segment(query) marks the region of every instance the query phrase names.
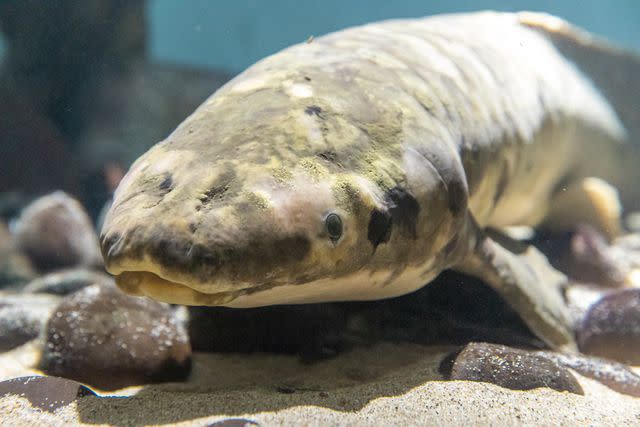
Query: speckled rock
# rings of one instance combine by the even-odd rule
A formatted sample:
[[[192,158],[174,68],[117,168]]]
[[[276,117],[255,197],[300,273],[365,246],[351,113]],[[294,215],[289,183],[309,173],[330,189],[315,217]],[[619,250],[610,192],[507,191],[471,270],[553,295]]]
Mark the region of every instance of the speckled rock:
[[[9,232],[5,224],[0,221],[0,288],[15,287],[19,287],[36,277],[36,273],[29,259],[17,250],[12,236]]]
[[[27,398],[32,406],[41,410],[53,413],[56,410],[69,404],[79,398],[89,396],[95,396],[95,393],[88,388],[77,382],[55,377],[39,376],[24,377],[16,378],[0,382],[0,396],[13,395]]]
[[[115,389],[131,385],[162,381],[182,381],[189,375],[191,364],[191,349],[183,319],[171,306],[143,298],[127,296],[112,285],[91,285],[65,298],[55,310],[46,328],[46,342],[40,366],[48,374],[78,380],[103,389]]]
[[[577,380],[570,371],[542,355],[501,345],[485,343],[470,343],[458,353],[450,366],[450,379],[487,382],[514,390],[529,390],[541,387],[548,387],[558,391],[566,391],[577,394],[583,394],[583,390]],[[444,365],[443,371],[448,374],[449,368]]]
[[[640,365],[640,289],[628,289],[609,294],[596,303],[592,305],[577,331],[578,346],[582,352],[619,361],[623,363],[634,365]]]
[[[0,298],[0,351],[10,350],[38,337],[41,333],[49,317],[53,310],[59,302],[59,298],[48,295],[40,295],[18,294],[16,295],[5,295]]]
[[[640,376],[634,372],[626,365],[610,360],[587,356],[579,354],[565,354],[545,351],[538,353],[554,361],[559,364],[572,369],[585,376],[596,380],[610,388],[618,392],[636,397],[640,397]]]
[[[80,203],[65,193],[58,191],[38,199],[24,209],[18,220],[15,231],[15,235],[17,247],[23,251],[40,271],[49,271],[61,268],[77,266],[92,267],[102,265],[102,260],[96,234],[90,219]]]
[[[28,293],[45,293],[57,295],[67,295],[77,291],[87,286],[94,284],[106,285],[113,284],[113,278],[106,274],[82,268],[70,269],[53,272],[37,278],[28,283],[21,291]]]

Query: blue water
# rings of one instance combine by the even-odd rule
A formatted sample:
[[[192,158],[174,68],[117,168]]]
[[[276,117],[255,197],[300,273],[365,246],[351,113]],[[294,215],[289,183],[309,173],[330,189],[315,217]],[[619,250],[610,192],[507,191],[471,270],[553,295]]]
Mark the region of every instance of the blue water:
[[[240,71],[259,59],[289,45],[303,41],[311,35],[318,35],[345,27],[382,19],[402,17],[417,17],[439,13],[470,11],[486,9],[503,10],[536,10],[555,14],[593,32],[603,35],[621,45],[640,50],[640,0],[522,0],[518,1],[480,0],[349,0],[298,1],[290,0],[241,0],[229,1],[191,0],[187,2],[172,0],[151,0],[150,5],[151,52],[155,58],[175,62],[212,66],[233,71]]]

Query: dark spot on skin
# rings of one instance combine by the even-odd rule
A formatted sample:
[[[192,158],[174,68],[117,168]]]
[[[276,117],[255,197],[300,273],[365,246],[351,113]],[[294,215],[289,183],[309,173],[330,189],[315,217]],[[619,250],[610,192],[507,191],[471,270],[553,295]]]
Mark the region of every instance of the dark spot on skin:
[[[456,179],[448,182],[447,187],[449,199],[448,203],[448,207],[450,211],[454,214],[458,214],[462,212],[466,209],[467,205],[467,191],[464,183]]]
[[[232,183],[235,178],[235,174],[233,170],[229,170],[220,176],[215,184],[204,193],[199,199],[202,204],[205,205],[215,200],[220,200],[224,198],[228,193]]]
[[[337,161],[337,153],[333,151],[324,151],[319,153],[318,152],[317,156],[327,161],[332,163],[336,163]]]
[[[452,254],[458,249],[459,242],[459,238],[454,238],[446,244],[442,251],[444,259],[449,259]]]
[[[414,196],[401,187],[396,187],[391,189],[386,193],[385,198],[393,223],[406,233],[410,235],[413,239],[417,238],[416,226],[420,209],[419,205]]]
[[[189,224],[189,229],[191,233],[196,233],[194,232],[198,229],[197,228],[196,224],[192,223]]]
[[[421,102],[420,103],[420,104],[424,111],[431,116],[435,116],[434,112],[433,112],[431,107],[428,106]]]
[[[319,106],[313,105],[306,107],[305,110],[304,110],[307,115],[314,115],[318,117],[322,118],[322,110]]]
[[[160,184],[159,189],[166,192],[170,192],[173,188],[173,182],[172,177],[171,175],[167,175]]]
[[[311,78],[307,76],[306,76],[303,78],[307,81],[311,81]]]
[[[374,247],[374,250],[380,244],[388,242],[390,237],[392,222],[392,218],[390,212],[382,211],[375,209],[371,213],[370,220],[368,226],[368,232],[367,237]]]
[[[222,186],[215,186],[206,191],[203,196],[198,199],[203,203],[201,204],[206,204],[217,198],[222,198],[222,197],[228,189],[228,185],[224,185]]]

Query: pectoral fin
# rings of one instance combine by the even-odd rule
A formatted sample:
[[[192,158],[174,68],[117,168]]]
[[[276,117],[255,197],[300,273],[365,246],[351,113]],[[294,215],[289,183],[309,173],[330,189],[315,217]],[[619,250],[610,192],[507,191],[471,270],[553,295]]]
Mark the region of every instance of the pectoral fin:
[[[510,249],[506,247],[507,239],[501,239],[501,243],[488,236],[474,224],[468,228],[473,243],[470,251],[464,259],[452,268],[453,269],[476,277],[488,284],[502,296],[522,318],[535,334],[553,348],[568,351],[576,351],[576,344],[562,290],[566,284],[566,277],[551,266],[544,255],[531,246]]]
[[[589,177],[569,184],[555,195],[551,204],[551,209],[544,223],[545,227],[554,230],[569,230],[574,228],[577,223],[583,222],[591,224],[601,232],[611,241],[620,235],[622,231],[622,207],[617,189],[598,177]]]

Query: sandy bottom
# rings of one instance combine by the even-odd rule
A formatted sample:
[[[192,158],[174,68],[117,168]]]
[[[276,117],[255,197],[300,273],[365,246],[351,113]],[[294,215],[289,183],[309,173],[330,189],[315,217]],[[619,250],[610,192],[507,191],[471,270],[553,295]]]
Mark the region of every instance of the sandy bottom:
[[[459,381],[443,381],[438,371],[438,364],[449,348],[402,344],[379,343],[375,347],[358,349],[331,360],[309,365],[300,364],[295,357],[267,355],[195,354],[193,372],[188,382],[134,387],[113,393],[100,393],[102,397],[84,397],[52,413],[33,408],[27,399],[14,396],[0,397],[0,423],[8,425],[116,425],[169,424],[204,426],[223,419],[244,418],[266,426],[274,425],[520,425],[524,424],[563,425],[640,425],[640,400],[613,391],[598,382],[576,375],[585,391],[584,396],[544,389],[529,391],[513,391],[490,384]],[[33,368],[37,359],[37,345],[28,344],[0,356],[0,380],[37,373]]]

